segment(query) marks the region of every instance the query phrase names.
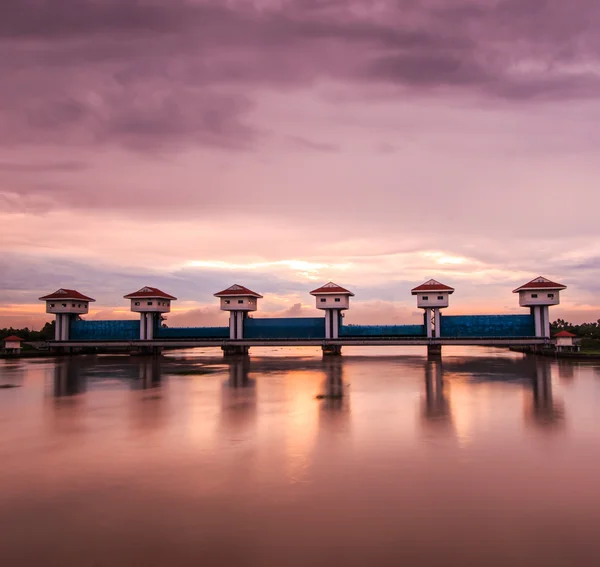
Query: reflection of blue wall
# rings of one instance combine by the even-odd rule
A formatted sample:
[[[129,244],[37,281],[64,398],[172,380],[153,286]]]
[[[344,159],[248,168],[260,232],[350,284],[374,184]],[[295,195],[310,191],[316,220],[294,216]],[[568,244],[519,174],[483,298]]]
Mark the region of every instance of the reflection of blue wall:
[[[425,335],[425,330],[424,325],[393,325],[389,326],[365,325],[347,325],[340,328],[340,337],[407,337],[414,336],[421,337]]]
[[[72,320],[70,327],[70,340],[138,340],[140,335],[140,320],[104,320],[98,321],[76,320]]]
[[[229,327],[176,327],[172,328],[160,327],[155,330],[155,339],[174,339],[197,338],[229,338]]]
[[[310,338],[323,339],[325,336],[325,320],[323,316],[316,318],[248,318],[244,320],[244,338],[253,339],[312,339]]]
[[[483,315],[461,316],[448,316],[442,315],[440,323],[441,329],[440,337],[530,337],[535,336],[533,317],[530,315]]]

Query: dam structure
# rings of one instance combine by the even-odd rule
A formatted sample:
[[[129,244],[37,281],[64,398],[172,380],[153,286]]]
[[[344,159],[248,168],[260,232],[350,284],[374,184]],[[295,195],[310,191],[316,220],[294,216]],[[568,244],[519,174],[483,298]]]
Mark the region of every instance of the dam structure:
[[[56,315],[56,339],[47,342],[46,347],[61,352],[72,352],[89,347],[151,353],[156,353],[165,348],[221,347],[226,355],[246,354],[252,346],[320,346],[326,355],[340,355],[343,346],[426,346],[430,356],[440,355],[443,345],[465,345],[506,347],[513,346],[544,346],[550,342],[548,307],[560,303],[560,293],[567,287],[539,276],[513,291],[519,294],[519,305],[528,309],[529,313],[492,315],[446,315],[440,310],[449,308],[449,297],[456,289],[432,279],[412,289],[411,293],[417,297],[417,307],[424,311],[422,324],[400,325],[366,325],[344,324],[344,313],[350,309],[350,298],[354,296],[353,292],[331,281],[309,293],[315,298],[316,308],[325,312],[323,317],[268,318],[251,316],[257,311],[260,294],[237,283],[213,295],[220,300],[220,309],[229,313],[229,326],[168,327],[163,314],[169,312],[175,297],[155,287],[148,286],[125,296],[130,302],[131,311],[140,314],[140,320],[87,320],[80,316],[86,314],[92,298],[72,289],[60,289],[39,299],[46,302],[46,312]]]

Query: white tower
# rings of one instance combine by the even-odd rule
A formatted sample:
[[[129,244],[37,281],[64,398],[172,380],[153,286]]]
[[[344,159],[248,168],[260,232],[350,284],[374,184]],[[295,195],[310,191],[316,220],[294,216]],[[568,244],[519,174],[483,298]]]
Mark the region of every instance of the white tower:
[[[341,315],[341,311],[349,309],[349,305],[350,297],[355,295],[352,292],[332,282],[330,282],[310,292],[316,299],[316,308],[325,311],[325,339],[335,339],[339,338],[339,328]]]
[[[140,313],[140,340],[152,340],[154,335],[154,329],[161,314],[170,312],[171,301],[178,298],[164,292],[157,288],[146,286],[135,292],[124,296],[125,299],[131,299],[131,312]]]
[[[249,312],[257,310],[257,300],[263,297],[263,296],[241,285],[235,284],[230,287],[220,292],[214,294],[214,296],[220,298],[220,306],[221,310],[230,312],[229,324],[230,332],[230,339],[243,339],[243,322]]]
[[[54,293],[38,298],[42,301],[46,301],[46,313],[56,314],[55,327],[55,341],[65,341],[69,340],[69,334],[70,322],[72,318],[80,315],[87,314],[89,310],[89,303],[96,301],[93,298],[86,296],[75,290],[61,288]]]
[[[439,337],[440,333],[440,309],[449,307],[449,295],[455,291],[455,289],[432,279],[412,289],[411,294],[417,296],[417,307],[425,310],[425,323],[426,333],[428,338]]]
[[[535,337],[550,337],[550,333],[549,306],[560,304],[560,291],[566,289],[566,286],[551,281],[543,277],[539,277],[512,291],[519,294],[519,304],[523,307],[529,307],[534,320],[535,332]]]

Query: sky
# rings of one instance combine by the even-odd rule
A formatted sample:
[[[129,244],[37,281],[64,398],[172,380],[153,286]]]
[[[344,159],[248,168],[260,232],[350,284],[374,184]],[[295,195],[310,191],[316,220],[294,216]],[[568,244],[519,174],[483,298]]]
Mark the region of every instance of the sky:
[[[569,286],[550,315],[578,323],[600,318],[600,240],[598,234],[600,159],[600,3],[595,0],[180,0],[2,0],[0,16],[0,325],[39,327],[50,318],[37,298],[65,286],[96,298],[89,319],[131,318],[124,295],[149,284],[179,297],[168,320],[170,325],[212,325],[227,322],[212,294],[238,282],[264,295],[256,316],[312,316],[317,313],[309,291],[331,280],[355,292],[347,323],[413,323],[420,317],[409,289],[431,278],[456,287],[448,313],[522,313],[512,289],[540,275]]]

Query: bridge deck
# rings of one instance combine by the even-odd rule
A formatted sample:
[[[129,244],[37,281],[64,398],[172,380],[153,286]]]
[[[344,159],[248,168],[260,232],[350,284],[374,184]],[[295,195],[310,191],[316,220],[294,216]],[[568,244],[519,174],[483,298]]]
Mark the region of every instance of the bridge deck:
[[[141,340],[89,340],[49,341],[45,344],[49,347],[104,347],[131,348],[150,347],[185,348],[235,346],[253,347],[310,346],[427,346],[431,345],[452,346],[497,346],[501,347],[535,345],[542,345],[548,343],[549,339],[534,337],[477,337],[435,338],[431,339],[419,337],[377,338],[370,338],[315,339],[244,339],[240,340],[218,339],[162,339],[139,341]]]

